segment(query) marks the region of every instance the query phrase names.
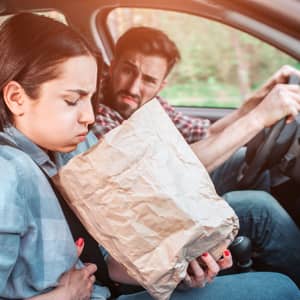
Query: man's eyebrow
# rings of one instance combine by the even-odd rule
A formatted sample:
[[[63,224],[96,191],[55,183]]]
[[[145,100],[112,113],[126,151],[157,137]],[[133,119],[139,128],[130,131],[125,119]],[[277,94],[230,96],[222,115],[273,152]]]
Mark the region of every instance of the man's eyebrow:
[[[151,82],[155,83],[159,80],[158,79],[152,76],[147,74],[143,74],[143,77],[147,80]],[[129,60],[126,60],[125,59],[124,64],[129,66],[135,69],[138,69],[136,65],[130,61]]]
[[[146,80],[150,82],[155,83],[159,80],[158,79],[152,76],[145,74],[143,76]]]
[[[135,69],[137,69],[137,66],[129,60],[124,60],[124,64],[125,64]]]

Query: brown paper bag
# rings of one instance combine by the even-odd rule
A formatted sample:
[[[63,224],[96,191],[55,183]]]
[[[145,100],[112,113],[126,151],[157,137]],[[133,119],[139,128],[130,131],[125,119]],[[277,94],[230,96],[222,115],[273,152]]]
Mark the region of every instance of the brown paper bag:
[[[172,292],[185,275],[189,261],[208,251],[217,258],[233,239],[238,230],[238,221],[236,215],[227,203],[217,195],[208,173],[185,141],[161,106],[156,100],[152,100],[136,112],[120,126],[111,131],[95,146],[84,153],[74,158],[60,170],[56,183],[77,215],[90,233],[113,257],[127,269],[128,274],[137,280],[155,298],[161,300],[169,299]]]

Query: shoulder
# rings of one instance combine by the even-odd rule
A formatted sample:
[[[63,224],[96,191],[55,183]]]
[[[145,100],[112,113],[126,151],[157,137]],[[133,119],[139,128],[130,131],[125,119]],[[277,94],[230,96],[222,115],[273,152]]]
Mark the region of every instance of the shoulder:
[[[4,145],[0,145],[0,159],[1,163],[0,174],[3,172],[6,172],[6,169],[1,167],[5,165],[9,170],[15,170],[20,176],[24,176],[29,173],[31,173],[31,169],[33,168],[37,168],[36,164],[33,161],[29,155],[22,151],[9,146]]]
[[[108,106],[103,104],[99,104],[96,117],[96,122],[102,122],[104,119],[107,123],[109,121],[113,122],[117,122],[121,123],[124,119],[123,118],[119,113],[119,112],[112,108]]]
[[[173,108],[171,104],[169,104],[167,100],[158,95],[157,97],[156,95],[156,98],[160,103],[163,107],[169,109],[169,108]]]
[[[28,196],[27,197],[32,198],[36,190],[38,189],[41,178],[41,172],[39,168],[36,163],[32,160],[30,156],[24,152],[18,149],[13,148],[9,146],[0,146],[0,187],[1,193],[9,195],[11,193],[15,195],[15,198]]]
[[[30,196],[30,191],[35,183],[30,172],[33,168],[31,159],[26,154],[19,150],[6,146],[0,146],[0,191],[1,189],[0,198],[0,211],[1,217],[0,223],[1,231],[4,230],[8,232],[12,231],[22,233],[25,228],[27,217],[27,207],[28,205],[27,196]]]
[[[31,158],[24,152],[9,146],[5,146],[1,145],[0,148],[0,174],[1,178],[8,180],[12,180],[16,178],[21,178],[28,175],[29,170],[33,168],[34,164]]]

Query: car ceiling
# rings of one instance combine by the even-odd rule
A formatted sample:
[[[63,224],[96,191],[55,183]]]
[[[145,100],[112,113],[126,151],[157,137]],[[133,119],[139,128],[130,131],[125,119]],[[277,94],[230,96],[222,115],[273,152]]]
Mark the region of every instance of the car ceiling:
[[[119,7],[133,7],[167,9],[199,15],[208,18],[213,19],[240,29],[266,41],[291,55],[300,61],[300,0],[253,0],[249,1],[245,0],[171,0],[67,0],[0,0],[0,14],[4,15],[26,10],[48,10],[48,9],[61,11],[66,17],[69,23],[73,25],[91,37],[91,23],[88,21],[95,11],[99,11],[102,17],[102,29],[100,33],[101,38],[109,42],[109,34],[106,30],[104,20],[111,9]]]

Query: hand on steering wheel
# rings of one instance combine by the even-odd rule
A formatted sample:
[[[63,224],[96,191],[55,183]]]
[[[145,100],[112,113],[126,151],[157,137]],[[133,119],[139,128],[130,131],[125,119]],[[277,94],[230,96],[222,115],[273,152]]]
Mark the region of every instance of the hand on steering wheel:
[[[273,125],[266,134],[263,140],[259,145],[259,141],[261,138],[261,133],[258,134],[253,140],[248,143],[247,156],[253,158],[246,160],[242,166],[239,171],[237,180],[240,188],[245,188],[251,186],[262,171],[266,169],[268,159],[274,150],[278,138],[285,128],[288,135],[288,141],[286,141],[284,145],[287,152],[288,146],[291,142],[295,134],[297,128],[296,128],[295,124],[287,125],[287,119],[283,118]],[[288,84],[300,84],[300,77],[291,75]],[[278,153],[282,154],[283,151],[279,151],[276,149]],[[277,161],[274,158],[272,162]]]

